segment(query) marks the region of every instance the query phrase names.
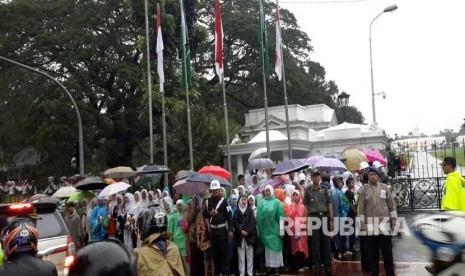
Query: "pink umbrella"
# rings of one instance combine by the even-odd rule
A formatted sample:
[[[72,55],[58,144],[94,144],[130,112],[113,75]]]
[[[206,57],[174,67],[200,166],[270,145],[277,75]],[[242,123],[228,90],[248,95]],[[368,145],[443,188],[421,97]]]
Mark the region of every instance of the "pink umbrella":
[[[369,149],[364,151],[365,156],[367,157],[368,161],[373,162],[378,161],[384,166],[386,166],[387,162],[385,158],[378,149]]]

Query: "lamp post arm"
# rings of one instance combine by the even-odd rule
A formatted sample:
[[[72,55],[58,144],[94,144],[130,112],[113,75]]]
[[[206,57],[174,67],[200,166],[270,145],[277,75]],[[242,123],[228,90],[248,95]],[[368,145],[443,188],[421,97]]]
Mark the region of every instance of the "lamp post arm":
[[[83,142],[83,134],[82,123],[81,119],[80,112],[77,105],[69,91],[65,88],[63,84],[48,74],[38,69],[25,65],[2,56],[0,56],[0,60],[2,60],[13,64],[25,69],[35,72],[44,76],[50,79],[59,85],[65,92],[71,101],[74,107],[76,114],[78,123],[78,127],[79,159],[79,174],[84,177],[84,165]]]

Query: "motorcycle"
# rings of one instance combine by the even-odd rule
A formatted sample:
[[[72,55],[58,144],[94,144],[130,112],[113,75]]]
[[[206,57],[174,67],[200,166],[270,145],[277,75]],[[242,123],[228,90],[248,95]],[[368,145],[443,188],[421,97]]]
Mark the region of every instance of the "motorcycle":
[[[465,212],[453,211],[446,211],[439,213],[417,218],[412,225],[412,234],[419,242],[429,249],[432,254],[432,265],[425,268],[434,275],[445,276],[460,275],[464,275],[465,271]]]

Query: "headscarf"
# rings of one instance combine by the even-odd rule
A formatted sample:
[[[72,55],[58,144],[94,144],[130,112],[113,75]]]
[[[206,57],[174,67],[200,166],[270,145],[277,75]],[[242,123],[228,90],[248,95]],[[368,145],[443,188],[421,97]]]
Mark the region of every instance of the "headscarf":
[[[137,205],[141,202],[141,192],[137,191],[134,193],[134,204],[138,204]],[[138,195],[139,200],[137,202],[135,199],[135,195]]]
[[[245,185],[239,185],[237,189],[239,193],[239,197],[241,194],[245,194],[246,190],[244,186]],[[242,193],[239,191],[242,190]]]
[[[275,197],[274,194],[274,188],[270,185],[268,185],[266,186],[264,191],[267,191],[265,190],[269,189],[271,193],[272,194],[268,197],[265,196],[264,199],[271,199]]]
[[[162,192],[162,198],[166,197],[167,196],[171,197],[171,195],[168,187],[165,187]],[[166,193],[166,195],[163,195],[163,193]]]
[[[103,207],[104,206],[104,202],[103,202],[105,198],[104,196],[101,196],[97,198],[97,204],[99,207]],[[101,203],[98,202],[100,199]]]
[[[171,197],[167,196],[166,195],[163,199],[163,208],[165,204],[168,204],[170,208],[170,209],[169,213],[173,213],[174,212],[173,207],[173,201]]]
[[[225,188],[223,187],[221,187],[223,194],[223,198],[226,199],[227,199],[227,192]]]
[[[156,198],[155,193],[154,195],[154,191],[150,191],[148,192],[148,196],[151,195],[152,197],[152,201],[148,203],[150,203],[150,204],[154,203],[154,202]]]
[[[125,205],[126,212],[130,212],[129,211],[134,203],[134,196],[133,194],[128,192],[128,193],[125,194],[125,198],[126,196],[129,200],[129,203],[124,203]]]
[[[118,217],[120,215],[122,215],[122,207],[121,209],[123,202],[124,204],[124,200],[122,195],[117,195],[115,207],[114,205],[114,208],[117,208],[117,213]],[[121,200],[121,204],[119,206],[117,202],[118,198],[119,199]],[[114,213],[114,210],[113,211]]]
[[[246,210],[248,205],[248,204],[247,200],[245,205],[242,204],[242,200],[240,199],[245,198],[247,199],[247,196],[244,194],[243,194],[239,197],[237,205],[241,213],[245,213]]]
[[[238,205],[237,201],[235,206],[232,202],[233,200],[234,199],[238,200],[238,196],[236,195],[231,195],[229,199],[229,203],[231,207],[232,213],[233,216],[235,211],[237,207],[237,203]]]
[[[295,190],[293,193],[293,194],[296,193],[298,194],[299,198],[298,202],[296,203],[301,203],[302,199],[301,195],[299,190]]]
[[[238,189],[233,189],[232,188],[231,195],[235,195],[238,196],[239,194]]]
[[[275,189],[274,190],[274,194],[276,198],[282,202],[284,202],[286,195],[286,194],[285,190],[281,189],[282,188],[277,188]]]
[[[252,207],[252,209],[255,209],[256,208],[255,203],[255,197],[253,195],[249,195],[247,199],[249,201],[250,198],[252,198],[254,203]]]
[[[286,196],[284,202],[286,204],[291,204],[292,202],[292,196],[294,192],[296,189],[294,185],[285,185],[286,187],[285,186]]]
[[[137,191],[134,194],[134,200],[133,202],[129,213],[133,215],[137,218],[140,212],[141,192]],[[135,195],[138,195],[139,201],[136,201],[135,199]]]
[[[147,206],[151,203],[148,200],[148,193],[146,189],[144,189],[141,191],[141,195],[140,206],[141,210],[147,208]],[[144,199],[142,198],[142,194],[144,193],[146,194],[146,198]]]
[[[182,209],[181,212],[184,212],[185,208],[185,205],[183,200],[182,199],[178,199],[176,202],[176,207],[179,203],[180,204],[182,205]],[[189,202],[188,203],[189,205]]]

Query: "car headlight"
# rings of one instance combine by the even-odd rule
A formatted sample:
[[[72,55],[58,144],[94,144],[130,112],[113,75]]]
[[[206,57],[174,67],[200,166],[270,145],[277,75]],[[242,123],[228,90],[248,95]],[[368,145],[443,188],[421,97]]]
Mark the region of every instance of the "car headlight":
[[[454,260],[455,256],[454,252],[452,249],[445,247],[441,247],[437,249],[436,254],[438,260],[446,262],[450,262]]]

